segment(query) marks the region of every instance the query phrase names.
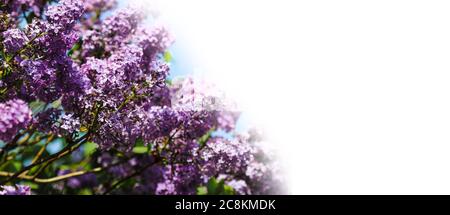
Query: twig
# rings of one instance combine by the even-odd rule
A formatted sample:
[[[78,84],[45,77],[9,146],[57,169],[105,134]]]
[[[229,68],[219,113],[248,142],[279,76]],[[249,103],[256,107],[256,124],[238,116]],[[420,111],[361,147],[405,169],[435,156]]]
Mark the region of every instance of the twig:
[[[44,145],[43,145],[34,158],[33,157],[32,164],[34,164],[39,158],[40,160],[40,158],[48,145],[52,140],[53,142],[54,136],[52,133],[48,138]]]
[[[70,173],[63,175],[50,178],[46,179],[36,178],[34,178],[34,176],[25,175],[21,174],[22,175],[17,176],[17,178],[22,179],[29,180],[38,183],[52,183],[64,180],[70,178],[79,176],[84,175],[90,173],[95,173],[103,171],[104,169],[100,167],[87,171],[79,171]],[[15,173],[7,172],[0,171],[0,176],[6,177],[10,177],[14,176]]]

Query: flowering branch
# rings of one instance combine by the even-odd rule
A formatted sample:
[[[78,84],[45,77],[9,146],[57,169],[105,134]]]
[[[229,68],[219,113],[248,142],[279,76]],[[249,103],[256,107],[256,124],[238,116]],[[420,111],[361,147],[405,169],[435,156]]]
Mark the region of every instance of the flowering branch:
[[[1,184],[5,184],[19,177],[20,176],[26,175],[27,172],[36,166],[40,165],[47,162],[53,162],[68,155],[77,149],[84,143],[87,141],[87,137],[83,137],[82,139],[77,142],[70,144],[63,149],[57,153],[50,156],[45,159],[40,159],[38,160],[34,163],[26,167],[10,176],[8,179],[1,183]]]
[[[240,194],[269,194],[273,189],[272,168],[254,143],[256,138],[236,134],[235,127],[239,114],[226,109],[206,107],[205,101],[218,98],[219,93],[212,85],[189,78],[170,80],[170,54],[168,50],[174,39],[163,26],[144,26],[144,13],[134,9],[122,8],[106,15],[102,13],[116,8],[116,0],[64,0],[54,1],[42,0],[36,1],[5,1],[0,16],[0,169],[1,185],[12,185],[7,192],[30,193],[19,183],[26,181],[33,186],[33,193],[106,194],[116,193],[153,194],[196,194],[199,187],[205,186],[205,181],[221,176],[224,184]],[[54,183],[54,186],[39,186]]]

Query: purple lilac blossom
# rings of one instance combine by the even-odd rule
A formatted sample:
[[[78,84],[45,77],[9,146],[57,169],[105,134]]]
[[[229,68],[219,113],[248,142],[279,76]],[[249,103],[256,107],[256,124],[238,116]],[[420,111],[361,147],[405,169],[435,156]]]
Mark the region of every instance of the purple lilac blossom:
[[[31,195],[31,189],[29,186],[21,185],[16,185],[14,186],[0,186],[0,195]]]
[[[245,172],[250,161],[253,159],[252,148],[248,143],[232,140],[230,141],[223,138],[215,138],[208,142],[206,146],[201,153],[201,157],[204,159],[205,163],[203,166],[203,170],[207,175],[212,176],[219,174],[235,174],[239,175],[245,173]]]
[[[23,60],[20,65],[23,69],[25,73],[23,78],[28,81],[29,85],[28,84],[29,90],[28,88],[29,95],[38,99],[45,102],[51,102],[57,100],[61,94],[60,89],[56,88],[57,79],[56,70],[49,65],[46,61],[38,60]]]
[[[3,38],[4,36],[3,44],[6,49],[7,52],[11,53],[15,53],[17,52],[24,47],[24,46],[29,40],[23,31],[19,29],[10,29],[4,32],[3,33]]]
[[[194,165],[190,164],[176,164],[171,166],[166,167],[166,171],[164,173],[164,180],[158,184],[156,190],[156,194],[171,195],[178,195],[182,194],[187,195],[191,195],[195,194],[196,190],[196,186],[202,181],[200,176],[198,167]]]
[[[40,16],[41,10],[41,9],[45,4],[46,0],[5,0],[1,1],[2,5],[8,2],[7,6],[6,11],[10,13],[11,17],[18,19],[17,18],[21,15],[27,12],[31,12],[35,14],[33,15]]]
[[[32,119],[31,116],[31,111],[25,102],[21,100],[16,99],[14,100],[10,100],[4,103],[0,103],[0,140],[7,142],[9,142],[21,129],[25,129],[30,123]]]
[[[85,6],[86,11],[94,11],[94,12],[98,10],[102,11],[106,11],[112,9],[115,5],[116,7],[117,1],[115,0],[83,0],[83,3]]]
[[[120,48],[129,40],[129,36],[135,32],[138,25],[140,21],[143,17],[139,11],[132,9],[126,8],[118,11],[113,15],[107,18],[100,24],[94,26],[92,30],[88,30],[83,37],[83,57],[95,56],[97,57],[104,56],[104,54],[100,55],[99,51],[100,52],[104,52],[108,55]]]

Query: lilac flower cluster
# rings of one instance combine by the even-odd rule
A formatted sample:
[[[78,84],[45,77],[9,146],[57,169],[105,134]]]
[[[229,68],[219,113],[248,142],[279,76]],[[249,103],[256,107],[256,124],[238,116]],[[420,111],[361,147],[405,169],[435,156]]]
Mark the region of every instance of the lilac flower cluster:
[[[143,16],[138,10],[130,9],[126,8],[118,11],[113,15],[106,18],[103,22],[95,24],[92,28],[92,30],[87,30],[83,37],[83,56],[85,57],[92,56],[101,57],[109,55],[112,52],[118,49],[126,43],[130,41],[130,38],[137,29],[139,23]]]
[[[0,186],[0,195],[31,195],[31,189],[29,186],[21,185],[16,185],[14,186]]]
[[[233,187],[237,194],[278,194],[283,192],[283,180],[279,166],[276,162],[273,154],[264,152],[265,146],[261,145],[261,140],[255,138],[254,134],[247,134],[245,135],[239,135],[233,140],[226,140],[222,138],[214,138],[201,152],[203,161],[202,170],[203,174],[208,178],[212,176],[217,176],[225,181],[229,186]]]
[[[2,44],[5,48],[5,53],[6,57],[1,70],[7,71],[11,71],[11,74],[2,78],[6,85],[7,90],[5,99],[20,98],[27,102],[37,99],[47,102],[52,102],[62,97],[64,101],[71,100],[70,98],[76,96],[80,96],[87,87],[86,76],[79,71],[78,67],[66,54],[67,50],[71,48],[77,40],[79,36],[74,29],[75,25],[83,12],[83,5],[77,0],[65,0],[58,4],[49,6],[45,12],[46,19],[33,19],[24,29],[14,28],[8,30],[2,33]],[[69,109],[70,104],[68,101],[67,105]]]
[[[3,33],[3,37],[5,38],[3,42],[3,44],[7,52],[14,53],[20,50],[28,41],[28,39],[24,32],[18,29],[9,29]]]
[[[16,136],[21,129],[25,129],[30,123],[32,119],[31,115],[31,111],[25,102],[16,98],[15,100],[11,100],[4,103],[0,103],[0,140],[8,142],[15,136]]]
[[[205,148],[201,153],[201,157],[205,160],[203,167],[204,171],[208,172],[208,175],[229,174],[235,174],[240,175],[245,173],[246,167],[253,157],[252,150],[251,146],[249,144],[240,142],[236,140],[229,141],[222,138],[214,138]]]
[[[146,18],[139,10],[127,8],[118,10],[105,17],[101,16],[103,12],[115,8],[116,0],[61,0],[54,4],[44,0],[20,0],[7,3],[4,7],[7,14],[1,24],[0,37],[0,102],[0,139],[6,142],[10,141],[22,130],[31,136],[46,134],[54,135],[72,146],[82,145],[86,142],[94,142],[97,147],[94,154],[86,155],[79,151],[74,151],[82,158],[72,163],[84,162],[85,166],[62,170],[55,167],[58,177],[69,175],[76,169],[96,167],[102,168],[100,175],[91,172],[62,181],[54,187],[59,192],[67,187],[72,190],[87,189],[101,193],[177,194],[196,194],[198,188],[213,178],[221,180],[237,194],[261,194],[276,193],[280,182],[275,167],[268,163],[257,143],[259,139],[252,136],[248,137],[236,134],[234,130],[240,113],[224,103],[223,95],[211,84],[192,78],[169,81],[170,63],[163,57],[174,40],[163,26],[158,25],[148,28],[141,23]],[[2,188],[9,193],[29,193],[29,188],[19,186]],[[218,130],[228,133],[232,138],[226,138],[215,135]],[[40,109],[35,107],[32,112],[26,103],[42,104]],[[129,177],[134,178],[131,185],[120,186]],[[32,15],[21,18],[23,10]]]
[[[83,2],[86,10],[90,12],[100,11],[105,11],[111,9],[115,7],[117,3],[115,0],[84,0]]]
[[[1,4],[3,10],[10,14],[13,18],[17,19],[21,16],[19,15],[25,14],[28,12],[34,16],[40,16],[42,11],[41,8],[46,4],[47,0],[0,0],[0,6]]]

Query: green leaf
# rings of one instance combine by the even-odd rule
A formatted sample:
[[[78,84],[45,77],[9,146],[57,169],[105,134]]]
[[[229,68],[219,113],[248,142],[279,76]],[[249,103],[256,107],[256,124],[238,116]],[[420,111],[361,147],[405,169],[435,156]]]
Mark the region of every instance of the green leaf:
[[[47,104],[41,101],[38,100],[31,102],[29,105],[30,108],[34,114],[38,113],[44,110],[44,109],[46,105]]]
[[[97,145],[96,143],[92,142],[87,142],[86,144],[85,142],[84,149],[84,154],[85,156],[89,156],[93,154],[96,150],[98,146]]]
[[[217,184],[216,192],[213,194],[219,195],[223,193],[224,189],[225,182],[224,180],[220,180]]]
[[[24,185],[25,185],[29,186],[32,190],[35,190],[39,188],[39,185],[35,183],[31,182],[28,182],[26,181],[21,183]]]
[[[22,165],[23,164],[19,161],[15,161],[13,162],[12,163],[12,167],[16,170],[14,171],[19,171],[21,169]]]
[[[85,188],[85,189],[80,190],[78,194],[81,195],[91,195],[94,193],[89,189]]]
[[[135,146],[144,146],[144,142],[142,138],[138,138],[135,143]]]
[[[69,165],[60,165],[59,168],[61,170],[67,170],[71,169]]]
[[[119,187],[127,189],[132,189],[137,182],[137,179],[133,178],[132,178],[130,179],[129,179],[122,183]]]
[[[225,180],[217,180],[217,179],[213,177],[208,180],[206,187],[198,187],[197,190],[197,194],[200,195],[234,195],[235,193],[234,189],[230,186],[225,184]],[[205,190],[206,188],[206,192]]]
[[[227,185],[225,185],[224,188],[224,190],[222,194],[225,195],[235,195],[235,191],[234,190],[231,186]]]
[[[208,194],[208,190],[207,187],[203,186],[201,186],[197,188],[197,195],[206,195]]]
[[[217,189],[218,184],[216,179],[213,177],[209,179],[207,183],[207,188],[208,194],[215,194]]]
[[[57,99],[59,100],[56,100],[53,102],[51,104],[53,108],[59,108],[61,105],[61,99]]]
[[[213,129],[209,130],[208,132],[198,139],[198,143],[200,147],[204,147],[208,141],[211,137],[213,130]]]
[[[169,63],[170,62],[173,60],[172,54],[168,51],[166,51],[163,56],[165,62]]]
[[[137,154],[143,154],[148,152],[149,151],[149,147],[147,145],[146,147],[142,139],[143,138],[138,138],[135,143],[135,145],[132,151]]]
[[[80,38],[67,53],[68,56],[72,56],[74,52],[80,49],[81,49],[82,45],[83,42],[81,38]]]
[[[132,153],[140,154],[144,154],[148,152],[148,148],[145,146],[135,146],[132,151],[134,152]]]

